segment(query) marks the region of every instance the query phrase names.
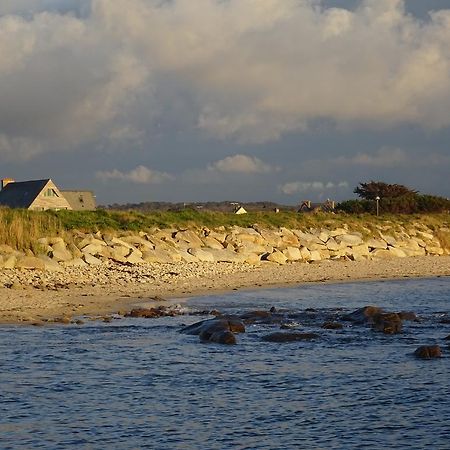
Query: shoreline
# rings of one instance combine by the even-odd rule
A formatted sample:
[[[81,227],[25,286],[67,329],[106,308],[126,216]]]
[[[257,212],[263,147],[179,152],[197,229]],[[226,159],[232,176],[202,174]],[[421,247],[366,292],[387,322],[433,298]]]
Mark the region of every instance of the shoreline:
[[[323,282],[331,283],[416,278],[450,277],[450,256],[426,256],[413,258],[398,258],[387,260],[347,261],[324,261],[312,264],[302,263],[294,263],[283,265],[264,263],[256,267],[214,263],[210,265],[193,266],[179,266],[175,264],[159,267],[158,278],[151,282],[144,283],[136,276],[131,283],[117,284],[107,282],[97,285],[93,282],[82,286],[57,286],[50,289],[16,285],[11,288],[0,288],[0,325],[23,325],[42,324],[49,320],[80,317],[97,318],[122,311],[128,311],[139,305],[157,305],[166,302],[157,298],[172,301],[207,295],[217,295],[238,290],[256,290],[266,288],[293,287],[305,284]],[[155,269],[149,266],[148,271]],[[143,271],[141,266],[139,274]]]

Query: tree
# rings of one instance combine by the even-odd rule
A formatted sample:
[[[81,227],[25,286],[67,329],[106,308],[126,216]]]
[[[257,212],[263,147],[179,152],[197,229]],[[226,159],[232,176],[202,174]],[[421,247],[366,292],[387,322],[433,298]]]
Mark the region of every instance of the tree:
[[[408,188],[405,186],[397,184],[388,184],[383,182],[377,181],[371,181],[367,183],[359,183],[359,186],[355,188],[354,193],[358,194],[358,196],[366,200],[375,200],[378,195],[381,199],[392,198],[396,198],[406,196],[415,196],[418,192]]]

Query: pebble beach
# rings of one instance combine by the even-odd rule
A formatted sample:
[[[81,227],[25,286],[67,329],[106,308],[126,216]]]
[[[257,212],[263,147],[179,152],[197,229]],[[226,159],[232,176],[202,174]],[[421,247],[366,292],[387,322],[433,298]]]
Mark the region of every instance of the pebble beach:
[[[284,265],[264,262],[257,266],[237,263],[192,263],[152,264],[128,266],[111,263],[105,265],[82,268],[68,267],[61,272],[46,272],[20,269],[4,270],[0,272],[0,308],[0,324],[40,324],[50,320],[69,322],[77,317],[100,317],[129,310],[136,305],[153,304],[174,300],[178,302],[189,297],[241,289],[258,289],[264,287],[293,286],[307,283],[355,281],[421,277],[431,277],[450,276],[450,256],[424,256],[383,260],[301,262],[295,262]]]

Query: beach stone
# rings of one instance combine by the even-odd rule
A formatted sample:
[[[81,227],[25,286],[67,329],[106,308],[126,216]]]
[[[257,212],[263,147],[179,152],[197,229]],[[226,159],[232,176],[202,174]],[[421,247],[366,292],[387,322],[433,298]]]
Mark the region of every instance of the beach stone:
[[[370,305],[358,309],[350,313],[343,316],[341,320],[349,321],[353,322],[357,324],[372,323],[374,317],[384,312],[380,307]]]
[[[330,329],[334,330],[339,329],[343,329],[343,324],[337,322],[333,322],[329,321],[328,322],[324,322],[321,327],[321,328],[326,329]]]
[[[298,230],[292,230],[299,240],[299,244],[306,247],[310,244],[315,243],[319,244],[323,244],[323,242],[316,236],[310,233],[306,233],[302,231]]]
[[[310,252],[310,256],[309,261],[321,261],[322,259],[321,254],[322,253],[316,250],[314,250]]]
[[[332,237],[330,237],[326,242],[326,246],[328,250],[333,251],[338,251],[344,248],[346,248],[346,244],[340,244]]]
[[[233,333],[245,333],[245,325],[239,319],[232,317],[216,317],[218,318],[209,319],[196,323],[181,330],[183,334],[198,335],[201,342],[214,342],[214,343],[230,345],[236,344],[236,339]]]
[[[405,252],[402,249],[393,247],[389,247],[389,252],[394,256],[392,257],[400,258],[404,258],[407,256]]]
[[[221,331],[217,331],[211,334],[206,341],[219,344],[226,345],[236,345],[237,341],[235,336],[231,331],[223,330]],[[201,341],[205,341],[202,334],[200,336]]]
[[[88,265],[83,259],[79,258],[75,258],[72,260],[63,262],[60,264],[64,267],[85,267]]]
[[[40,258],[32,256],[24,256],[19,258],[18,258],[15,264],[15,268],[24,269],[41,270],[45,270],[45,264]]]
[[[225,330],[237,333],[245,333],[245,324],[240,318],[231,316],[220,316],[215,318],[203,320],[195,323],[182,329],[180,333],[191,335],[199,335],[204,332],[211,334],[216,331],[221,330]]]
[[[179,250],[179,254],[181,258],[182,261],[188,263],[192,263],[199,262],[199,259],[195,256],[187,251],[183,250]]]
[[[381,239],[385,241],[388,245],[393,247],[396,246],[397,242],[395,238],[393,236],[389,235],[385,235],[380,232],[380,235]]]
[[[104,241],[93,237],[94,236],[89,236],[82,239],[82,241],[78,243],[78,247],[79,249],[83,249],[89,245],[98,246],[105,246],[106,248],[107,244]]]
[[[242,254],[243,259],[243,263],[244,262],[251,265],[259,265],[261,262],[261,256],[255,253],[244,253],[246,254]]]
[[[242,253],[237,253],[230,249],[226,249],[222,248],[222,250],[209,248],[208,251],[214,258],[215,263],[216,262],[239,263],[244,263],[246,259],[246,255]]]
[[[287,260],[287,257],[281,252],[277,250],[272,253],[268,255],[267,255],[265,259],[268,261],[277,263],[281,265],[282,265],[286,264]]]
[[[154,308],[134,308],[136,309],[132,309],[129,313],[124,314],[124,317],[131,318],[156,318],[161,316],[160,311]]]
[[[263,229],[259,230],[258,230],[260,234],[266,243],[272,246],[277,247],[281,245],[283,241],[282,237],[278,234],[275,232],[269,230]]]
[[[216,239],[215,238],[210,236],[207,236],[202,239],[203,243],[204,246],[211,249],[222,250],[224,249],[223,245]]]
[[[382,249],[377,249],[373,251],[370,254],[372,257],[380,259],[391,259],[395,258],[395,256],[391,251]]]
[[[295,247],[290,247],[290,246],[283,250],[283,253],[286,257],[288,261],[297,261],[302,259],[302,255],[299,248]]]
[[[367,246],[371,249],[387,249],[387,244],[384,240],[372,238],[366,242]]]
[[[199,261],[206,262],[214,262],[215,260],[213,254],[205,250],[197,248],[190,248],[189,250],[188,248],[188,253],[192,255],[198,259]]]
[[[184,241],[188,243],[194,248],[199,248],[203,246],[203,243],[199,236],[193,231],[188,229],[189,230],[183,230],[176,233],[174,237],[177,240]]]
[[[320,234],[318,236],[319,240],[323,242],[323,243],[327,243],[330,238],[330,234],[329,232],[325,230],[321,230]]]
[[[402,320],[407,321],[418,322],[420,321],[418,317],[415,312],[409,311],[402,311],[398,313],[398,314],[401,319]]]
[[[247,243],[242,243],[238,245],[237,250],[238,252],[243,253],[255,253],[261,255],[265,253],[272,253],[274,249],[271,246],[267,245],[262,245],[257,243],[249,242],[245,242]]]
[[[10,255],[5,258],[2,265],[4,269],[14,269],[16,265],[17,259],[18,258],[14,255]]]
[[[373,321],[372,328],[376,331],[380,331],[386,334],[396,334],[401,333],[402,329],[402,321],[398,313],[381,313],[380,314],[373,316]]]
[[[86,255],[86,254],[93,255],[104,255],[105,247],[106,249],[106,244],[104,245],[97,244],[93,243],[91,243],[82,248],[81,249],[82,253]]]
[[[338,243],[342,243],[346,245],[347,246],[357,246],[362,244],[363,242],[362,238],[358,235],[354,234],[343,234],[345,235],[336,236],[336,238],[335,238]]]
[[[83,255],[84,261],[89,265],[98,265],[102,264],[102,261],[91,254],[89,253],[87,253]]]
[[[73,259],[73,257],[70,251],[68,251],[65,247],[63,248],[56,246],[58,247],[53,247],[51,253],[50,251],[51,258],[55,260],[56,261],[68,261],[72,259]]]
[[[310,261],[311,259],[311,252],[305,247],[301,247],[300,250],[301,256],[303,260]]]
[[[263,336],[261,340],[268,342],[275,342],[279,343],[300,341],[316,339],[320,337],[320,335],[313,333],[289,332],[275,332],[268,335]]]
[[[132,249],[130,254],[126,257],[126,261],[131,264],[142,264],[146,262],[142,259],[142,257],[143,255],[141,251],[137,249]]]
[[[299,245],[299,241],[297,237],[291,230],[281,226],[280,231],[281,237],[284,245],[285,243],[287,246],[298,247]]]
[[[443,251],[442,247],[438,246],[427,245],[425,249],[427,254],[432,255],[438,255],[440,256],[444,254],[444,249]]]
[[[417,231],[417,236],[421,237],[422,239],[429,240],[429,241],[433,240],[434,236],[431,232]]]
[[[442,357],[442,353],[441,348],[437,345],[433,345],[429,346],[422,346],[416,349],[413,355],[417,357],[417,358],[426,359],[438,358]]]
[[[44,269],[45,271],[54,272],[63,272],[63,267],[56,261],[55,260],[43,255],[38,256],[38,258],[44,262]]]

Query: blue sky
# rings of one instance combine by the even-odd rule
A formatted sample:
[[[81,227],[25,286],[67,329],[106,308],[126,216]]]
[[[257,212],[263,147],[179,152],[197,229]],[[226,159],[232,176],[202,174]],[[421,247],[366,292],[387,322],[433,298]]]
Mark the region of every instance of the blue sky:
[[[360,181],[377,180],[405,184],[422,192],[450,197],[450,0],[50,0],[1,0],[0,13],[0,176],[24,180],[50,177],[63,189],[94,189],[101,204],[148,201],[269,200],[293,205],[304,199],[344,199],[353,197],[352,190]]]

